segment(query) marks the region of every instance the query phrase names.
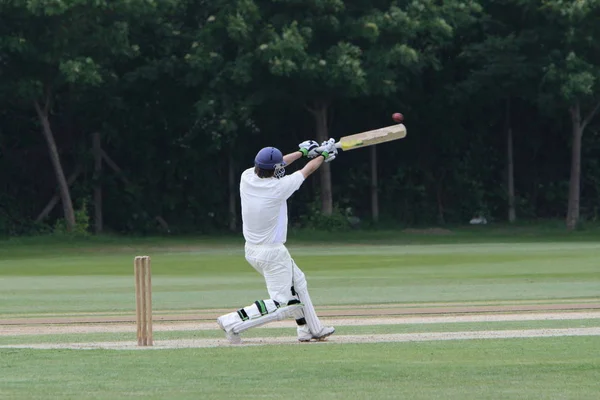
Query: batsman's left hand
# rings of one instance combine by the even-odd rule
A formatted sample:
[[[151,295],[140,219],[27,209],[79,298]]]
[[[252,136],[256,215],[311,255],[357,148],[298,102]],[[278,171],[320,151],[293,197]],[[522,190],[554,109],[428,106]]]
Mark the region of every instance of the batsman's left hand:
[[[307,140],[299,144],[299,150],[303,155],[305,157],[309,158],[313,158],[319,155],[319,153],[315,151],[319,146],[318,142],[317,142],[313,140]]]
[[[318,147],[317,151],[325,158],[325,162],[329,162],[333,161],[336,157],[338,153],[337,147],[336,147],[335,143],[335,139],[332,138],[328,140],[323,142],[320,147]]]

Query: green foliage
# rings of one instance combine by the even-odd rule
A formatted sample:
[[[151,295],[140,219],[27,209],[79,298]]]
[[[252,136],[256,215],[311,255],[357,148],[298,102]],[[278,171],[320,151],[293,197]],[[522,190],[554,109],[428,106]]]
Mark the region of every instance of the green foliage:
[[[571,103],[582,97],[593,95],[597,82],[596,76],[599,73],[594,70],[598,67],[592,65],[579,57],[573,52],[569,52],[564,60],[558,60],[558,62],[553,62],[545,68],[546,75],[545,78],[547,82],[558,85],[560,94],[566,102]]]
[[[543,36],[548,45],[547,51],[539,55],[546,62],[544,67],[546,90],[553,90],[559,98],[568,105],[591,97],[596,99],[600,80],[600,58],[598,54],[600,50],[600,46],[597,41],[593,39],[600,31],[597,21],[597,16],[600,11],[600,3],[596,1],[585,1],[565,2],[558,0],[545,0],[538,11],[541,22],[537,28]]]
[[[348,218],[338,205],[334,205],[333,211],[331,215],[323,215],[318,200],[315,200],[310,204],[306,213],[300,217],[300,224],[304,229],[331,232],[339,232],[351,230],[351,225],[349,222]]]
[[[59,69],[63,75],[66,82],[73,83],[80,82],[91,85],[99,85],[102,81],[102,76],[98,69],[98,67],[90,57],[85,58],[66,60],[59,65]]]
[[[105,163],[101,179],[106,227],[114,231],[146,233],[163,231],[155,217],[163,216],[172,232],[209,232],[227,227],[229,186],[236,190],[240,174],[259,148],[270,144],[291,152],[300,141],[315,136],[315,120],[305,109],[327,111],[326,132],[334,138],[391,124],[390,113],[404,112],[409,133],[407,139],[377,147],[380,212],[389,226],[465,222],[482,209],[496,222],[506,218],[506,101],[510,98],[514,146],[517,216],[529,218],[563,218],[570,169],[569,108],[577,101],[586,120],[582,166],[581,210],[586,221],[597,219],[600,169],[597,165],[598,121],[591,113],[599,102],[600,63],[598,1],[443,1],[237,0],[25,1],[0,1],[0,190],[0,231],[7,235],[35,233],[51,229],[60,213],[60,204],[50,213],[50,227],[32,222],[57,189],[32,107],[32,99],[49,108],[49,116],[67,176],[78,166],[84,170],[72,187],[74,201],[89,197],[94,186],[89,134],[101,131],[103,148],[123,172],[118,174]],[[300,220],[303,226],[341,231],[348,229],[344,208],[351,207],[366,222],[371,214],[369,151],[344,152],[332,165],[333,198],[339,204],[330,219],[317,214],[318,175],[290,200],[291,223]],[[233,183],[227,182],[232,167]]]
[[[91,234],[90,229],[90,219],[88,209],[88,200],[83,200],[80,207],[75,210],[75,214],[76,222],[73,230],[69,232],[67,229],[66,223],[64,219],[58,219],[55,223],[53,229],[53,234],[55,235],[73,237],[86,237]]]
[[[28,209],[25,205],[19,202],[17,198],[13,197],[11,193],[2,193],[0,196],[0,237],[9,237],[33,235],[40,235],[50,233],[51,229],[47,225],[42,222],[35,222],[27,213]]]

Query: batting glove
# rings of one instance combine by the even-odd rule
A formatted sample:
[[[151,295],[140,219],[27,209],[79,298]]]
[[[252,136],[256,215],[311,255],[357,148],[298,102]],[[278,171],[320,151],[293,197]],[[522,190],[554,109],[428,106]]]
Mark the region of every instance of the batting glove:
[[[319,149],[320,155],[324,156],[325,162],[329,162],[333,161],[336,157],[338,153],[337,147],[335,145],[335,139],[331,138],[330,140],[324,141],[318,149]]]
[[[303,155],[305,157],[309,158],[313,158],[319,155],[319,153],[315,151],[319,146],[318,142],[317,142],[313,140],[308,140],[299,144],[299,150]]]

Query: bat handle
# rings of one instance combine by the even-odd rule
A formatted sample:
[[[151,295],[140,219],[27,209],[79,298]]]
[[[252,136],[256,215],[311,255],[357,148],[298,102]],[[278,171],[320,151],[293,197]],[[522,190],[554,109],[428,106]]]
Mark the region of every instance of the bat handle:
[[[318,152],[322,152],[325,148],[325,146],[320,146],[315,149]],[[340,142],[336,142],[335,144],[336,148],[341,149],[342,147],[341,143]]]

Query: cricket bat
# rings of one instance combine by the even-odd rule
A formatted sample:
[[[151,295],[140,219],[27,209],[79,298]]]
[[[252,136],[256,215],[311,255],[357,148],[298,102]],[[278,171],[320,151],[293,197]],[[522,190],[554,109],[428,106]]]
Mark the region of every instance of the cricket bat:
[[[369,146],[404,138],[407,134],[406,128],[402,123],[377,129],[347,136],[341,137],[340,139],[336,144],[337,148],[346,151]]]

